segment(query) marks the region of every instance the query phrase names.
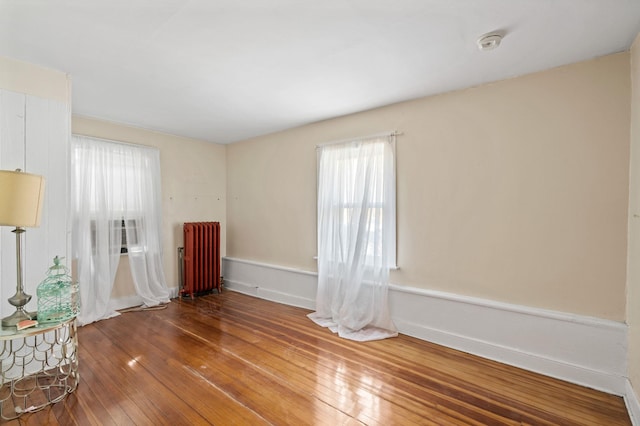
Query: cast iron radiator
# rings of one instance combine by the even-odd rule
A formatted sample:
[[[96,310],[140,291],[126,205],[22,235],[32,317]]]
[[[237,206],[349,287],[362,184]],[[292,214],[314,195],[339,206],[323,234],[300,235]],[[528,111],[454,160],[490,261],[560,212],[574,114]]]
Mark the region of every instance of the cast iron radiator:
[[[215,290],[220,294],[221,288],[220,229],[220,222],[191,222],[183,224],[184,248],[178,248],[179,261],[178,266],[181,288],[180,292],[182,296],[191,296],[209,293]]]

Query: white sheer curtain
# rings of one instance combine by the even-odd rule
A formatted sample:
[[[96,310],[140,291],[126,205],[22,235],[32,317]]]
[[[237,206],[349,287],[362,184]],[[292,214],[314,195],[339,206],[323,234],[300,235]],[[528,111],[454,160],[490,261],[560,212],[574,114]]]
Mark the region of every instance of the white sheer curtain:
[[[358,341],[373,340],[396,336],[397,332],[389,313],[387,300],[389,269],[395,262],[395,181],[393,136],[322,146],[318,147],[318,289],[316,301],[316,311],[308,316],[320,325],[328,327],[342,337]]]
[[[86,324],[119,314],[109,309],[109,301],[121,253],[122,241],[122,225],[124,220],[131,270],[136,291],[146,306],[153,306],[169,302],[169,295],[162,267],[160,181],[159,153],[157,149],[125,144],[80,136],[74,136],[72,146],[73,247],[74,257],[77,261],[77,275],[80,288],[81,304],[79,323]]]

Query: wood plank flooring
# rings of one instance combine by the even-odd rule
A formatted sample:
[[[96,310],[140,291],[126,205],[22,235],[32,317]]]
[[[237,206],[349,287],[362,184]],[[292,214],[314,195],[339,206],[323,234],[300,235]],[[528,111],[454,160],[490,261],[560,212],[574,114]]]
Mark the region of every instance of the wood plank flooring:
[[[194,299],[175,299],[163,310],[126,313],[79,329],[80,383],[76,392],[60,403],[6,424],[41,425],[471,425],[631,425],[622,398],[567,383],[487,360],[403,335],[382,341],[359,343],[341,339],[306,318],[307,310],[269,302],[229,291]]]

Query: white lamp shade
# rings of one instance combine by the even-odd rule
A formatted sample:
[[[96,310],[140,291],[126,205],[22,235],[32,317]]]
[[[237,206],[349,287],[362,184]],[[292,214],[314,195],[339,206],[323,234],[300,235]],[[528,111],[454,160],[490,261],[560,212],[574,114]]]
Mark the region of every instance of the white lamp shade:
[[[39,227],[44,194],[45,179],[41,176],[17,171],[12,171],[0,170],[0,225],[5,225],[19,227]]]

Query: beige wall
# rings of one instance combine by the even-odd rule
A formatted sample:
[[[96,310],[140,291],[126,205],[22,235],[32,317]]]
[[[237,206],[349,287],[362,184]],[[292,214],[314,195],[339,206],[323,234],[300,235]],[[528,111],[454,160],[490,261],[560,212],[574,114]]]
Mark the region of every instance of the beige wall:
[[[62,72],[46,68],[9,58],[0,56],[0,87],[9,90],[20,93],[37,96],[42,98],[65,102],[70,101],[70,81],[68,75]]]
[[[222,230],[221,241],[221,253],[225,255],[226,239],[226,169],[225,146],[122,125],[78,116],[72,116],[72,133],[156,147],[160,150],[162,180],[162,202],[165,274],[170,288],[178,286],[177,259],[176,249],[182,244],[182,223],[192,221],[220,221]],[[118,296],[127,296],[126,286],[117,283],[114,288]],[[119,272],[119,281],[129,279],[124,269]]]
[[[316,250],[315,223],[316,162],[315,144],[396,129],[404,133],[397,143],[398,235],[398,269],[390,278],[394,284],[425,288],[622,321],[625,317],[630,82],[628,53],[622,53],[488,85],[407,102],[297,128],[227,146],[228,241],[227,254],[232,257],[314,271]]]
[[[631,79],[632,83],[631,114],[631,143],[629,213],[629,242],[628,249],[627,306],[628,340],[629,344],[628,355],[628,375],[637,395],[640,390],[640,35],[635,41],[631,50]]]

